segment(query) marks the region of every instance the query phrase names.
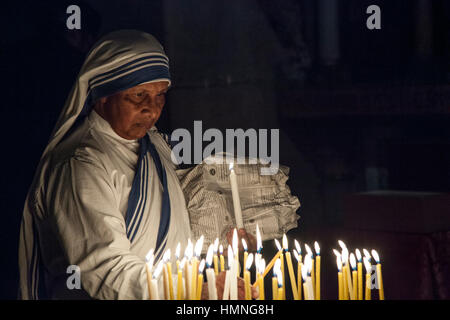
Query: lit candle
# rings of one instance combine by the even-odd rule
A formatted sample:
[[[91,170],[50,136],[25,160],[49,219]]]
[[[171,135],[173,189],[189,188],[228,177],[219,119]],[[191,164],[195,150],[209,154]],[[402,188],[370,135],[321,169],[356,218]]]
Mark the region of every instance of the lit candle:
[[[245,299],[248,300],[252,300],[251,292],[250,279],[250,269],[253,262],[253,254],[251,253],[246,260],[245,265],[244,263],[245,269],[244,274],[245,294]]]
[[[151,294],[150,290],[151,286],[152,273],[151,272],[153,267],[154,255],[154,249],[150,249],[145,258],[146,264],[147,278],[148,288],[149,298]]]
[[[316,300],[320,300],[321,292],[320,287],[321,279],[320,274],[321,268],[321,264],[320,247],[317,241],[314,244],[316,255],[316,270],[315,275],[316,273],[315,282],[315,298]]]
[[[185,250],[186,263],[185,272],[186,289],[185,294],[185,299],[189,300],[193,300],[192,293],[192,270],[193,266],[192,265],[193,249],[193,245],[190,239],[188,239],[188,244]]]
[[[273,268],[272,287],[272,296],[273,300],[278,300],[278,282],[277,271],[280,267],[280,263],[281,263],[280,259],[277,259],[275,263]]]
[[[158,278],[162,271],[163,267],[163,263],[164,262],[160,261],[155,269],[155,271],[152,276],[152,279],[150,285],[151,285],[150,290],[151,291],[150,298],[152,300],[160,300],[159,295],[158,282]]]
[[[340,255],[336,257],[337,266],[338,270],[338,294],[339,300],[343,300],[344,299],[343,288],[343,283],[342,266],[342,262],[340,256]]]
[[[174,300],[173,285],[172,269],[170,260],[171,252],[169,248],[164,254],[163,259],[164,263],[165,262],[164,266],[165,284],[165,289],[167,286],[167,294],[166,299],[169,300]]]
[[[357,260],[357,264],[358,284],[358,300],[363,300],[363,278],[362,261],[362,257],[361,253],[359,249],[357,249],[355,251]]]
[[[208,290],[209,300],[216,300],[218,299],[217,295],[216,280],[216,275],[214,269],[212,268],[213,254],[215,243],[214,245],[210,245],[207,252],[206,261],[206,273],[208,286]]]
[[[379,298],[380,300],[384,300],[384,289],[382,277],[381,265],[379,256],[376,250],[372,250],[372,255],[377,265],[376,264],[377,279],[379,294]]]
[[[236,227],[233,232],[232,247],[234,256],[232,256],[227,258],[232,259],[234,257],[234,261],[231,269],[230,284],[230,300],[236,300],[238,299],[237,280],[239,272],[238,270],[239,266],[238,253],[238,237]]]
[[[308,290],[308,300],[314,300],[314,291],[312,279],[311,274],[312,276],[312,266],[313,262],[312,257],[308,254],[305,258],[305,268],[307,272],[306,282]]]
[[[230,294],[230,281],[231,271],[233,264],[234,259],[233,258],[233,251],[230,244],[229,246],[228,244],[228,256],[227,260],[228,264],[228,268],[226,271],[225,281],[224,288],[223,296],[223,300],[229,300]]]
[[[195,256],[194,256],[192,264],[192,277],[191,296],[191,300],[195,300],[197,296],[197,280],[198,272],[199,260],[201,253],[201,252],[203,245],[204,236],[202,234],[201,237],[197,240],[195,244],[194,251]]]
[[[365,289],[365,300],[371,300],[371,278],[372,266],[367,256],[363,258],[364,265],[366,270]]]
[[[277,259],[280,263],[277,264],[276,269],[273,270],[276,272],[277,278],[277,283],[278,289],[277,296],[277,300],[283,300],[283,293],[284,289],[283,288],[283,284],[281,272],[281,263],[280,259]]]
[[[351,279],[350,269],[348,264],[349,254],[348,250],[346,246],[343,242],[339,240],[339,243],[342,249],[341,260],[342,258],[343,268],[344,288],[344,299],[347,300],[353,295],[353,293]]]
[[[284,261],[284,257],[283,250],[278,240],[276,239],[274,239],[276,246],[279,252],[281,252],[279,257],[281,262],[280,266],[282,279],[282,283],[283,295],[280,300],[284,300],[286,299],[285,294],[285,274]]]
[[[214,262],[214,268],[215,276],[217,276],[219,271],[218,255],[217,254],[218,249],[219,245],[219,238],[216,238],[214,242],[213,248],[214,254],[213,258]]]
[[[234,165],[232,161],[229,166],[230,174],[230,182],[232,194],[233,204],[236,222],[237,228],[240,229],[244,228],[244,227],[241,208],[239,194],[238,188],[237,179],[234,169]]]
[[[178,263],[177,274],[177,300],[181,300],[184,299],[183,294],[183,282],[182,271],[186,263],[186,257],[183,257],[183,258],[179,264]]]
[[[225,271],[225,260],[223,254],[223,246],[221,245],[219,246],[220,258],[220,268],[221,272]]]
[[[302,254],[301,247],[297,240],[295,240],[294,243],[295,243],[296,251],[294,251],[294,255],[297,260],[297,283],[299,300],[303,299],[302,298],[302,278],[301,274],[302,264]]]
[[[310,300],[310,296],[308,291],[307,280],[307,274],[306,261],[308,256],[309,255],[305,256],[305,262],[304,266],[301,271],[302,272],[303,288],[305,300]]]
[[[357,300],[357,276],[356,261],[355,256],[352,252],[350,255],[350,264],[352,271],[352,286],[353,290],[351,299],[353,300]]]
[[[314,292],[315,290],[315,261],[313,252],[309,246],[310,245],[305,244],[305,248],[307,252],[307,256],[308,254],[311,258],[311,279]]]
[[[294,257],[296,258],[297,262],[297,289],[298,299],[301,300],[302,298],[302,292],[301,287],[302,289],[301,276],[301,268],[302,270],[301,256],[296,252],[298,251],[294,250]]]
[[[205,259],[202,259],[199,265],[198,271],[197,284],[196,295],[197,293],[196,300],[201,300],[202,289],[203,285],[203,272],[205,265]]]
[[[286,235],[284,233],[282,243],[283,241],[283,248],[285,248],[286,261],[288,266],[288,270],[290,279],[291,287],[294,300],[299,300],[298,293],[297,285],[294,273],[294,269],[293,268],[291,255],[289,251],[288,250],[288,243]]]
[[[244,259],[243,264],[245,268],[247,260],[248,256],[248,248],[245,240],[243,239],[241,239],[244,251]]]
[[[265,261],[262,257],[259,261],[259,266],[257,276],[258,281],[259,279],[259,285],[258,283],[259,289],[259,300],[265,300],[264,280],[263,272],[264,272],[266,265],[265,266]]]

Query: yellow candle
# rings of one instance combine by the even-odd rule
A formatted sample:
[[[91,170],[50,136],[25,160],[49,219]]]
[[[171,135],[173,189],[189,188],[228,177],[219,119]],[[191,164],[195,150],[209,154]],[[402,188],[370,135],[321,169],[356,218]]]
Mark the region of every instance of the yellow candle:
[[[382,276],[381,265],[379,256],[376,250],[372,250],[372,256],[373,256],[376,263],[377,263],[376,267],[377,277],[378,286],[379,294],[379,298],[380,300],[384,300],[384,290]]]
[[[173,283],[172,271],[171,262],[167,262],[167,268],[169,284],[169,298],[170,300],[174,300]]]
[[[338,278],[339,294],[339,300],[344,300],[343,283],[343,277],[342,272],[338,272]]]
[[[246,270],[244,271],[244,275],[245,293],[245,300],[251,300],[251,296],[250,281],[250,271]]]
[[[316,241],[314,245],[315,246],[316,256],[316,267],[315,276],[316,274],[315,281],[315,300],[320,300],[320,293],[321,295],[320,287],[321,277],[320,279],[321,263],[320,248],[318,242]]]
[[[281,250],[277,252],[277,253],[266,267],[263,273],[263,277],[265,277],[272,268],[276,260],[281,256],[282,252],[282,250]],[[259,284],[258,283],[256,280],[253,285],[253,287],[255,287]]]
[[[147,278],[148,286],[149,300],[151,296],[151,282],[152,276],[149,265],[148,264],[147,262],[146,264]]]
[[[198,261],[196,257],[194,257],[192,263],[191,285],[191,295],[190,293],[191,300],[195,300],[197,296],[196,292],[197,290],[197,285],[196,287],[197,282],[198,268]]]
[[[306,265],[303,265],[302,270],[302,279],[303,283],[304,299],[306,300],[310,300],[310,293],[308,292],[307,277],[307,270]]]
[[[357,249],[355,250],[357,261],[357,279],[358,277],[357,294],[358,300],[363,300],[363,285],[362,278],[363,280],[362,269],[362,257],[361,253],[359,249]]]
[[[287,251],[285,255],[286,255],[286,260],[287,262],[290,279],[291,286],[294,299],[295,300],[299,300],[298,293],[298,291],[295,277],[294,272],[293,266],[292,264],[291,255],[289,251]]]
[[[264,281],[263,270],[265,270],[265,261],[264,259],[260,259],[259,264],[258,278],[259,284],[259,300],[265,300]]]
[[[220,271],[222,272],[226,271],[225,268],[225,262],[223,254],[223,247],[224,246],[220,245]]]
[[[357,273],[356,269],[352,271],[353,288],[357,289]],[[352,300],[357,300],[357,297],[356,290],[353,290],[353,295]]]
[[[251,286],[250,269],[253,262],[253,254],[251,253],[248,257],[245,264],[244,265],[245,269],[244,274],[245,294],[246,301],[247,300],[252,300],[251,290]]]
[[[281,261],[282,260],[278,259],[275,268],[274,266],[274,271],[276,275],[277,279],[277,288],[278,286],[276,297],[278,298],[275,300],[284,300],[283,297],[282,279],[281,270]]]
[[[201,300],[202,289],[203,285],[203,272],[205,265],[205,259],[202,259],[199,265],[198,271],[197,284],[196,295],[197,293],[196,300]]]
[[[299,261],[297,265],[297,284],[298,294],[299,300],[302,300],[302,282],[301,277],[302,263]]]
[[[281,266],[280,265],[281,270],[282,280],[282,300],[284,300],[286,299],[285,294],[285,276],[284,259],[284,255],[283,252],[280,256]]]
[[[366,270],[365,285],[365,300],[371,300],[371,271],[372,267],[370,262],[367,256],[363,258],[364,265]]]
[[[353,300],[357,300],[357,279],[356,260],[355,256],[352,252],[350,255],[350,266],[352,270],[352,284],[351,299]]]
[[[246,250],[244,253],[244,261],[243,265],[245,268],[247,261],[248,257],[248,253]]]
[[[273,300],[277,300],[278,288],[277,279],[275,275],[272,278],[272,298]]]
[[[340,255],[337,255],[336,259],[338,271],[338,294],[339,300],[344,300],[344,289],[343,280],[342,267],[342,263]]]
[[[183,294],[184,296],[183,289],[183,284],[182,269],[183,269],[186,262],[186,258],[183,258],[181,262],[177,261],[177,300],[182,300],[184,299]]]

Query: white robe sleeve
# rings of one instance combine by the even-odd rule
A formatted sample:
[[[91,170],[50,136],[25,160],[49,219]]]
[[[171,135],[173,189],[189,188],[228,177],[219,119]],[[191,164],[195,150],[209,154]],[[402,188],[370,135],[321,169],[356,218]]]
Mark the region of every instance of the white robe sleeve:
[[[101,167],[100,163],[93,163],[93,161],[79,158],[72,158],[60,164],[51,173],[47,190],[46,200],[48,207],[49,218],[53,220],[57,237],[60,241],[69,263],[80,267],[81,273],[81,284],[84,290],[92,297],[98,299],[149,299],[145,262],[130,251],[130,243],[127,237],[124,218],[118,207],[118,196],[105,168]]]

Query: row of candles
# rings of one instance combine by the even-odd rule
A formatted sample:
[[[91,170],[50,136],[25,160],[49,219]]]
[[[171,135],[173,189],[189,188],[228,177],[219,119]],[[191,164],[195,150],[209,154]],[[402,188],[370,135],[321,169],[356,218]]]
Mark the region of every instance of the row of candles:
[[[203,235],[196,241],[195,246],[189,239],[184,253],[184,257],[180,260],[181,247],[179,243],[175,251],[176,263],[176,287],[172,274],[171,251],[167,250],[160,261],[154,266],[154,250],[150,250],[146,258],[147,276],[150,299],[155,300],[163,299],[170,300],[201,300],[205,271],[206,276],[209,300],[218,300],[218,289],[216,285],[216,278],[220,272],[225,271],[225,281],[222,296],[222,300],[238,300],[238,279],[241,275],[240,268],[237,230],[234,229],[232,243],[227,249],[227,266],[225,260],[222,246],[217,238],[208,248],[206,257],[202,258],[201,253],[204,240]],[[284,234],[281,245],[276,238],[277,253],[267,265],[262,255],[262,243],[258,225],[256,228],[257,250],[254,254],[249,252],[244,239],[242,239],[243,253],[243,266],[242,276],[245,282],[245,300],[252,300],[252,287],[259,289],[259,300],[265,300],[264,279],[272,269],[272,300],[286,300],[286,281],[289,281],[294,300],[321,300],[321,257],[319,243],[314,243],[315,255],[309,246],[305,244],[306,256],[302,259],[302,252],[300,244],[295,239],[295,247],[292,252],[297,262],[297,269],[295,274],[292,256],[288,248],[288,240]],[[339,300],[370,300],[372,283],[371,279],[372,269],[371,260],[373,256],[376,263],[376,274],[378,281],[379,299],[384,301],[384,291],[382,279],[380,257],[374,249],[371,254],[363,248],[364,258],[358,249],[351,253],[342,241],[338,241],[341,251],[333,250],[337,258]],[[163,281],[163,297],[159,296],[158,280],[161,276]],[[251,271],[253,265],[256,281],[251,284]],[[363,293],[363,264],[366,270],[365,279],[365,289]],[[285,270],[287,265],[287,275]]]

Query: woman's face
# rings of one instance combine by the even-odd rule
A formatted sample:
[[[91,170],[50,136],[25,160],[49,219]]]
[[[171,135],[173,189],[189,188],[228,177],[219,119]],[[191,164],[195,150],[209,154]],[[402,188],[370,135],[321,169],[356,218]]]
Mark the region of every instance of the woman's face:
[[[168,89],[168,81],[157,82],[142,84],[126,90],[117,93],[111,96],[100,99],[94,108],[111,126],[116,133],[123,138],[130,140],[142,138],[146,133],[158,120],[165,102],[165,95]]]

